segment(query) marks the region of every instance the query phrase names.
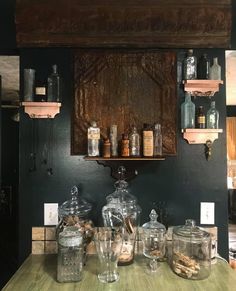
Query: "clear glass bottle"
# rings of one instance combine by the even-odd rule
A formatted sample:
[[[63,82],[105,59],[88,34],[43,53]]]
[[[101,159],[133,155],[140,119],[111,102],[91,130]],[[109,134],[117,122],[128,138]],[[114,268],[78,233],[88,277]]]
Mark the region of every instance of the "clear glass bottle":
[[[57,65],[53,65],[52,68],[52,72],[48,78],[47,81],[47,101],[50,102],[61,102],[61,98],[60,81],[60,77],[57,70]]]
[[[154,154],[153,152],[154,157],[161,156],[162,156],[162,137],[161,126],[160,124],[155,124],[154,126],[153,137],[154,147],[153,145],[154,149],[153,147]]]
[[[97,127],[97,123],[94,120],[93,122],[92,120],[91,125],[88,129],[88,137],[87,135],[88,141],[88,156],[92,156],[92,157],[96,156],[100,156],[100,152],[99,148],[100,144],[100,129],[101,128]]]
[[[136,157],[140,156],[140,136],[138,132],[136,127],[134,126],[132,126],[131,131],[129,137],[130,156]]]
[[[204,129],[206,128],[206,118],[204,113],[203,106],[199,106],[198,108],[197,117],[197,128]]]
[[[132,263],[134,258],[134,254],[136,238],[137,234],[141,211],[140,207],[137,203],[137,199],[127,190],[128,184],[125,180],[124,176],[126,171],[124,167],[122,166],[118,168],[119,179],[115,183],[115,191],[111,194],[106,197],[107,203],[102,209],[102,215],[105,226],[110,227],[120,227],[124,228],[123,239],[123,245],[121,253],[119,257],[118,264],[121,265],[128,265]]]
[[[173,231],[172,240],[172,253],[171,266],[173,271],[178,275],[184,278],[194,280],[203,279],[207,278],[210,274],[211,268],[211,237],[210,233],[204,231],[200,228],[195,225],[195,221],[191,219],[187,219],[185,226],[180,226],[174,227]]]
[[[210,109],[207,112],[207,128],[212,129],[218,129],[219,127],[219,113],[216,109],[215,106],[215,101],[213,101],[212,100],[211,105]]]
[[[221,80],[221,67],[218,63],[218,58],[216,57],[214,58],[213,59],[213,64],[210,68],[210,73],[209,75],[211,80]]]
[[[193,50],[191,49],[189,49],[187,53],[187,55],[183,61],[183,76],[185,80],[189,80],[196,79],[197,77],[197,59],[193,54]]]
[[[58,244],[57,267],[57,282],[76,282],[82,280],[82,273],[84,261],[83,260],[83,238],[80,232],[77,227],[71,226],[65,228],[60,234],[59,232]]]
[[[143,156],[146,157],[152,157],[153,155],[153,131],[150,125],[148,124],[144,124],[143,129]]]
[[[114,157],[118,156],[118,149],[117,132],[117,125],[111,125],[110,130],[110,134],[111,150],[111,156]]]
[[[181,105],[181,127],[182,129],[187,128],[195,128],[195,105],[191,100],[191,96],[189,92],[185,92],[185,100]]]
[[[198,62],[197,69],[197,78],[200,79],[209,79],[209,75],[210,63],[208,57],[207,59],[207,54],[205,54],[207,53],[203,54],[200,58]]]

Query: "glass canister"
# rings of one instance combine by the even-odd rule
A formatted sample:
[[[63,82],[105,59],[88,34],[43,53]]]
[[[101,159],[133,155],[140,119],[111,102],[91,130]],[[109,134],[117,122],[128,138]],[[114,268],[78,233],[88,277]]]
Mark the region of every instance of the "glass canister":
[[[76,282],[82,280],[83,258],[83,238],[81,233],[77,227],[73,226],[69,227],[65,227],[61,233],[59,233],[58,244],[57,267],[57,278],[58,282]]]
[[[59,208],[59,222],[57,228],[57,238],[59,241],[59,236],[62,231],[66,228],[71,226],[75,226],[81,232],[83,239],[84,251],[86,255],[86,248],[88,244],[92,241],[94,232],[93,227],[93,223],[88,217],[89,214],[92,208],[91,204],[84,199],[80,197],[79,198],[78,187],[74,185],[71,189],[71,198],[63,203]]]
[[[111,194],[106,197],[107,203],[102,210],[103,221],[105,226],[110,227],[116,227],[124,228],[123,237],[123,246],[118,261],[118,265],[128,265],[132,263],[134,258],[135,243],[137,234],[140,217],[141,209],[137,202],[136,198],[127,190],[128,184],[125,180],[124,176],[126,169],[122,166],[118,168],[119,179],[115,183],[115,191]]]
[[[173,231],[172,242],[172,268],[175,273],[180,276],[184,278],[196,280],[201,279],[205,279],[210,275],[211,267],[211,237],[209,233],[203,230],[195,225],[195,221],[191,219],[187,219],[185,226],[180,226],[174,227]]]

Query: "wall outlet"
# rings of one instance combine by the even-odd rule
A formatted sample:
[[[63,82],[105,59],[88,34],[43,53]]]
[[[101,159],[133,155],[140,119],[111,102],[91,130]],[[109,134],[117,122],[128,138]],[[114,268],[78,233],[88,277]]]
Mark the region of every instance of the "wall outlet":
[[[200,224],[213,225],[215,224],[215,203],[213,202],[201,202],[200,205]]]
[[[44,203],[44,225],[57,225],[58,223],[58,203]]]

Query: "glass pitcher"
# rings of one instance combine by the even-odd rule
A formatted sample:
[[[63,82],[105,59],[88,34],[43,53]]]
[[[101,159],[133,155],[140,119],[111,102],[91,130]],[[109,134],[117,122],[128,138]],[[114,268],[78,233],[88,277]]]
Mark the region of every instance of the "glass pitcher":
[[[119,227],[124,228],[123,239],[123,245],[121,253],[118,260],[118,265],[128,265],[132,263],[134,258],[135,243],[138,229],[139,221],[140,217],[141,209],[137,202],[136,198],[127,191],[128,184],[125,180],[124,176],[126,169],[122,166],[118,168],[119,179],[114,183],[115,191],[111,194],[106,197],[107,203],[102,209],[102,213],[104,225],[108,227]]]

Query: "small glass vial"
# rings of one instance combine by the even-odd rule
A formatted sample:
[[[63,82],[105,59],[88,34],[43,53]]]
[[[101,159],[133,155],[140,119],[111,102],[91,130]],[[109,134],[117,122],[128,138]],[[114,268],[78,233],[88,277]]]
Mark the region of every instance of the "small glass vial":
[[[146,124],[144,124],[143,131],[143,156],[146,157],[152,157],[153,155],[153,131],[150,125]]]
[[[121,142],[121,156],[124,157],[129,157],[130,155],[129,143],[129,139],[128,134],[123,134]]]
[[[197,66],[197,78],[200,79],[209,79],[209,75],[210,63],[208,57],[207,59],[207,54],[203,54],[200,58]]]
[[[212,129],[218,129],[219,127],[219,113],[216,109],[215,106],[215,101],[212,101],[211,104],[211,106],[207,113],[207,128]]]
[[[221,67],[218,63],[218,58],[216,57],[214,58],[213,59],[213,64],[210,68],[210,79],[213,80],[221,80]]]
[[[154,127],[154,133],[153,131],[154,137],[153,136],[154,141],[154,157],[161,156],[162,156],[162,138],[161,125],[159,124],[155,124]]]
[[[204,129],[206,126],[206,120],[205,115],[203,110],[203,106],[199,106],[197,116],[197,127],[201,129]]]
[[[196,79],[197,77],[197,59],[193,54],[193,50],[191,49],[189,49],[185,58],[183,62],[183,76],[185,80],[189,80]]]
[[[195,105],[191,100],[191,96],[189,92],[185,92],[185,99],[184,103],[181,104],[181,127],[182,129],[189,128],[195,128]]]
[[[117,132],[117,125],[111,125],[110,130],[110,134],[111,150],[111,156],[114,157],[118,156],[118,149]]]
[[[61,102],[60,82],[60,77],[57,70],[57,65],[53,65],[52,68],[52,72],[48,78],[47,81],[47,101],[50,102]]]
[[[92,156],[92,157],[101,155],[100,154],[99,148],[100,140],[100,128],[97,127],[97,124],[95,121],[91,122],[91,126],[88,129],[88,156]]]
[[[103,147],[103,157],[106,158],[110,158],[111,156],[111,144],[109,139],[108,138],[104,140]]]
[[[83,258],[83,239],[79,229],[75,226],[66,227],[59,235],[58,242],[57,270],[57,282],[76,282],[82,280]]]
[[[136,157],[140,156],[140,136],[138,132],[137,133],[137,129],[134,125],[131,130],[131,132],[129,136],[129,142],[130,152],[130,156]]]

